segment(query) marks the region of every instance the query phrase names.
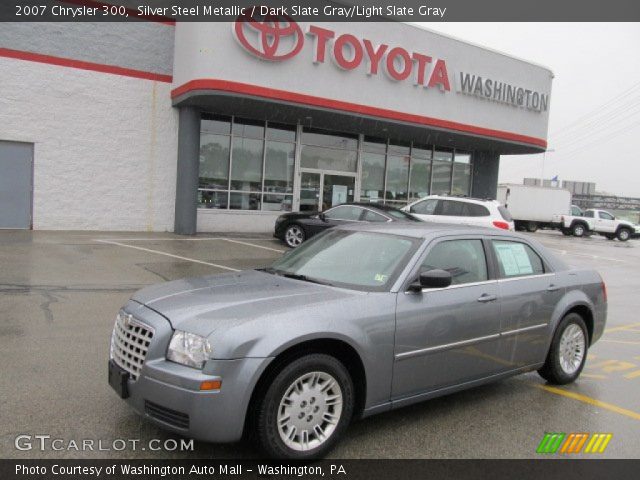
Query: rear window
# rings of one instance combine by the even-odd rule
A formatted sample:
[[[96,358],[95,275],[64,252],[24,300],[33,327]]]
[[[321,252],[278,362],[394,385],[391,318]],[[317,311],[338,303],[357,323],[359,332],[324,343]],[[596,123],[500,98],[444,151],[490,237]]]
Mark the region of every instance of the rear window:
[[[498,206],[498,210],[505,221],[509,222],[513,221],[513,219],[508,209],[503,206]]]

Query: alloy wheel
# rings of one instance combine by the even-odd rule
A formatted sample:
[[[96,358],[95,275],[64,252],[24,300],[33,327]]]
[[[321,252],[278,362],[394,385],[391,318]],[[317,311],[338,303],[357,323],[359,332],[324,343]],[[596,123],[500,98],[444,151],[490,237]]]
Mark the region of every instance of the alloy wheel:
[[[559,345],[559,362],[562,369],[566,374],[571,375],[579,369],[582,363],[585,354],[586,340],[583,330],[576,323],[570,323],[562,334]]]
[[[298,225],[294,225],[289,227],[286,231],[285,236],[285,240],[288,246],[295,248],[300,245],[304,240],[304,232],[301,227],[297,226]]]

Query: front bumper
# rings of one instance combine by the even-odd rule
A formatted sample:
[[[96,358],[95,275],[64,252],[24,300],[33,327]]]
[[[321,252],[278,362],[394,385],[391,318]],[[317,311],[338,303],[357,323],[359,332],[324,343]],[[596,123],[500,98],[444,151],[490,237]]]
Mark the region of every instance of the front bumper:
[[[202,371],[166,360],[165,356],[173,330],[166,318],[145,306],[131,300],[122,310],[134,316],[136,320],[152,328],[154,333],[137,381],[130,378],[126,381],[126,390],[129,395],[125,401],[138,413],[150,421],[165,429],[198,440],[213,442],[233,442],[239,440],[242,436],[246,414],[253,389],[272,358],[246,358],[225,360],[213,359],[208,361]],[[220,390],[200,390],[200,383],[208,380],[221,380]]]
[[[233,442],[241,439],[248,405],[255,383],[270,361],[270,358],[247,358],[231,360],[212,360],[207,363],[206,370],[216,372],[216,375],[206,375],[202,371],[163,360],[154,360],[145,364],[143,371],[136,382],[130,380],[128,385],[129,397],[125,400],[138,413],[150,421],[163,428],[197,440],[212,442]],[[221,390],[205,391],[198,390],[200,383],[206,380],[222,380]]]

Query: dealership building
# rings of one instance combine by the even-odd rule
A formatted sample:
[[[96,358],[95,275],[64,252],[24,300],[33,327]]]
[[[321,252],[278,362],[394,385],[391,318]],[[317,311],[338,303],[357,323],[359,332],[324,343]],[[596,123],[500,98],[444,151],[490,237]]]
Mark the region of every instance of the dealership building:
[[[240,16],[236,22],[218,23],[173,22],[163,18],[131,23],[4,23],[0,32],[0,228],[165,231],[188,234],[215,231],[271,232],[276,217],[287,211],[322,210],[346,201],[376,202],[400,206],[431,193],[495,198],[500,155],[538,153],[546,148],[552,74],[549,69],[485,48],[402,23],[297,23],[286,17],[271,23]]]

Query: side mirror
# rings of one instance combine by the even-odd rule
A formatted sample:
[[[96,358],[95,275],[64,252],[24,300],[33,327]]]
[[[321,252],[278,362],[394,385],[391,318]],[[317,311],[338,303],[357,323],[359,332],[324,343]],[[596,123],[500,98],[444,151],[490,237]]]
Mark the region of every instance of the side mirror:
[[[452,284],[452,277],[451,273],[441,269],[433,269],[421,273],[418,280],[412,283],[409,288],[412,291],[421,291],[422,289],[441,288],[446,288]]]

